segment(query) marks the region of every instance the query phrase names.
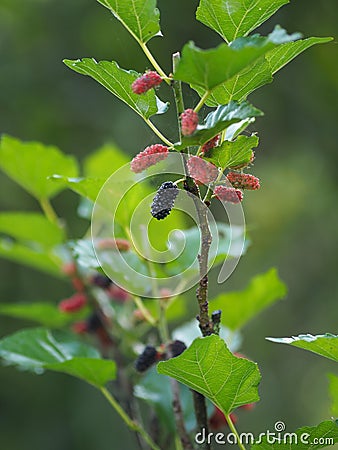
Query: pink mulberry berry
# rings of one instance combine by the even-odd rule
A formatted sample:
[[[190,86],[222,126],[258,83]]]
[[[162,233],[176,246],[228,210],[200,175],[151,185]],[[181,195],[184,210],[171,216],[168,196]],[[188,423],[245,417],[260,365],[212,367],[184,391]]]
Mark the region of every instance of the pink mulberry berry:
[[[121,238],[111,239],[113,238],[103,238],[97,243],[97,247],[101,250],[115,250],[126,251],[130,250],[130,243],[128,240]]]
[[[71,297],[67,299],[61,301],[59,305],[59,311],[69,313],[78,311],[82,309],[85,305],[87,301],[86,295],[81,293],[76,293]]]
[[[152,88],[156,87],[156,86],[160,85],[163,80],[162,79],[158,73],[154,71],[150,71],[145,73],[140,77],[138,78],[132,83],[132,91],[136,94],[141,94],[145,93]]]
[[[160,161],[164,160],[168,155],[168,147],[164,146],[160,144],[156,144],[148,147],[144,150],[136,155],[131,162],[131,170],[135,173],[139,173],[151,166],[154,165]]]
[[[187,163],[189,173],[191,177],[195,179],[195,181],[205,184],[208,184],[212,182],[216,179],[218,175],[218,171],[217,167],[210,163],[197,156],[191,156]]]
[[[205,154],[213,148],[217,146],[219,141],[220,135],[217,135],[211,139],[207,142],[201,147],[201,151],[204,155]]]
[[[82,292],[85,290],[85,286],[84,283],[81,278],[77,277],[73,277],[71,281],[71,282],[73,286],[76,291],[81,293]]]
[[[240,408],[244,410],[250,411],[255,408],[255,403],[247,403],[249,404],[242,405]]]
[[[86,321],[79,321],[81,322],[77,322],[72,325],[72,331],[77,334],[83,334],[88,332],[88,328],[87,323]]]
[[[198,120],[198,115],[195,111],[191,109],[186,109],[181,115],[181,124],[182,134],[185,136],[189,136],[194,133],[197,127],[199,119]]]
[[[118,302],[123,303],[130,299],[130,295],[127,291],[120,287],[116,285],[112,284],[109,289],[108,292],[110,298]]]
[[[229,172],[227,176],[228,181],[236,188],[251,190],[256,190],[260,188],[260,183],[258,178],[250,174],[246,174],[234,172]]]
[[[209,419],[209,425],[211,430],[216,431],[223,428],[228,426],[228,424],[223,412],[217,407],[215,406],[213,413]],[[232,423],[236,423],[238,419],[236,415],[237,414],[231,413],[230,416]]]
[[[61,269],[64,274],[71,277],[76,275],[77,270],[76,265],[74,262],[70,262],[64,264]]]
[[[240,190],[233,188],[225,186],[219,185],[221,186],[217,186],[214,190],[214,194],[219,200],[223,201],[227,201],[236,204],[242,202],[243,198],[243,194]]]

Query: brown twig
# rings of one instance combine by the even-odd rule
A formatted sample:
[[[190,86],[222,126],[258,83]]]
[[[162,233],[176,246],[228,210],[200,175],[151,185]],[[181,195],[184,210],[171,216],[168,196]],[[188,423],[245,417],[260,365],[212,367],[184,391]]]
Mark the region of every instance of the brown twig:
[[[170,379],[173,396],[173,408],[176,426],[182,445],[185,450],[193,450],[193,446],[191,442],[190,438],[185,426],[182,407],[180,399],[179,383],[174,379]]]
[[[199,270],[201,275],[201,279],[196,293],[200,310],[198,318],[201,331],[204,337],[212,333],[212,325],[209,320],[207,294],[208,288],[208,265],[209,251],[211,243],[211,235],[207,218],[207,209],[209,202],[205,202],[205,206],[201,204],[200,194],[199,189],[195,182],[189,175],[185,155],[182,156],[185,173],[185,179],[183,183],[184,190],[189,194],[194,202],[199,219],[202,238],[201,252],[199,256]],[[196,391],[192,391],[194,402],[194,406],[198,429],[202,432],[204,429],[208,434],[208,424],[207,411],[205,397]],[[181,139],[181,131],[179,118],[185,107],[182,95],[181,83],[174,82],[173,85],[176,107]],[[177,52],[173,57],[173,70],[174,72],[180,56]],[[210,444],[206,442],[204,445],[204,450],[210,450]],[[188,153],[187,149],[181,153]],[[182,445],[184,444],[181,436]]]
[[[192,391],[193,395],[194,407],[198,427],[199,431],[203,433],[204,429],[207,436],[209,432],[208,425],[207,411],[205,399],[203,395],[196,391]],[[202,445],[202,450],[210,450],[211,448],[210,443],[206,439]]]
[[[208,265],[209,251],[211,243],[211,235],[207,218],[207,206],[201,205],[199,195],[199,190],[193,179],[187,176],[184,182],[184,189],[190,194],[193,201],[194,201],[200,224],[202,244],[201,245],[201,251],[199,257],[199,269],[201,277],[196,294],[199,306],[199,314],[197,318],[199,322],[199,326],[203,336],[209,336],[212,332],[212,325],[210,321],[208,309],[208,302],[207,298],[208,292],[208,277],[207,273],[208,269]],[[205,397],[201,394],[195,391],[192,391],[193,395],[195,414],[196,415],[197,427],[199,431],[209,433],[207,411]],[[203,445],[203,450],[210,450],[211,448],[207,440]]]

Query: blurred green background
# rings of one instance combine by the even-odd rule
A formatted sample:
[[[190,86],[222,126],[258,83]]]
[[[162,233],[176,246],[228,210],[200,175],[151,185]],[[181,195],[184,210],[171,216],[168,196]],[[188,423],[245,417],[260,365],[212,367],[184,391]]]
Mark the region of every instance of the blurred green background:
[[[337,46],[335,42],[310,49],[277,75],[274,83],[258,90],[249,100],[266,113],[251,129],[259,132],[261,142],[253,172],[262,179],[262,190],[245,195],[244,207],[253,245],[225,285],[217,285],[215,275],[211,276],[211,292],[238,289],[246,285],[250,277],[275,265],[290,289],[287,299],[275,305],[245,328],[243,351],[258,363],[263,375],[260,391],[262,400],[253,412],[240,415],[239,429],[257,432],[272,428],[276,420],[285,420],[288,432],[301,425],[314,425],[330,416],[326,372],[338,372],[335,364],[309,353],[265,341],[264,336],[287,336],[302,333],[337,332],[337,280],[338,254],[337,169],[338,69]],[[64,152],[75,153],[80,159],[107,141],[113,141],[131,156],[157,139],[141,120],[124,105],[90,79],[73,73],[62,64],[62,59],[93,56],[97,59],[117,60],[123,68],[142,71],[150,66],[134,41],[108,11],[93,0],[58,1],[54,0],[0,0],[0,130],[24,140],[36,140],[59,146]],[[48,374],[42,377],[19,373],[11,368],[0,368],[0,450],[80,450],[134,448],[134,442],[119,420],[94,390],[82,383],[62,375]],[[193,19],[198,1],[159,0],[164,38],[155,38],[149,45],[165,69],[170,72],[170,55],[191,38],[199,47],[206,48],[220,44],[220,37]],[[337,36],[338,1],[298,0],[282,9],[259,30],[268,33],[277,22],[290,31],[302,31],[305,36]],[[0,262],[0,301],[58,300],[71,293],[71,286],[4,260]],[[38,208],[34,200],[0,173],[0,210],[30,210]],[[71,220],[71,234],[76,237],[86,229],[86,222],[76,218],[77,196],[65,191],[54,202],[57,212]],[[159,126],[168,126],[170,137],[175,138],[175,122],[172,113],[156,119]],[[26,324],[8,319],[0,319],[1,336]]]

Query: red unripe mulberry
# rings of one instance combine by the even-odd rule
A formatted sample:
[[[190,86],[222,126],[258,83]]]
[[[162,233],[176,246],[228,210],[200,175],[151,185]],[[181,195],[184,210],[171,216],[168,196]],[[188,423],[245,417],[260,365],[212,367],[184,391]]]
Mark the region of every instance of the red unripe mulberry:
[[[77,334],[83,334],[88,332],[88,328],[87,323],[86,321],[79,321],[81,322],[77,322],[72,325],[72,331]]]
[[[75,276],[77,272],[76,264],[73,262],[68,262],[70,263],[65,263],[62,267],[62,269],[61,269],[64,274],[68,276]]]
[[[163,81],[161,77],[157,72],[153,71],[151,71],[144,73],[141,77],[137,78],[132,84],[132,91],[136,94],[141,94],[145,93],[152,88],[153,88],[161,84],[162,80]]]
[[[160,161],[164,160],[168,155],[169,151],[168,147],[160,144],[156,144],[149,146],[144,150],[136,155],[131,162],[131,170],[135,173],[139,173],[151,166],[154,165]]]
[[[77,277],[73,277],[71,281],[72,281],[72,284],[75,290],[79,292],[83,292],[85,290],[85,286],[81,278]]]
[[[188,136],[192,134],[193,134],[197,127],[198,123],[199,120],[198,115],[193,109],[186,109],[181,115],[181,128],[183,136]]]
[[[209,425],[211,430],[216,431],[223,428],[228,426],[228,425],[227,421],[222,411],[217,407],[215,407],[214,411],[210,418],[209,419]],[[236,423],[238,419],[236,415],[237,414],[231,413],[230,418],[233,423]]]
[[[250,174],[239,173],[235,172],[229,172],[227,176],[228,181],[232,184],[234,188],[244,189],[251,190],[256,190],[260,188],[260,183],[258,178]]]
[[[255,403],[250,403],[246,404],[239,407],[244,410],[250,411],[255,408]]]
[[[59,304],[59,309],[61,312],[72,313],[70,312],[75,312],[80,310],[86,305],[87,299],[86,295],[81,293],[76,293],[71,297],[67,299],[62,300]]]
[[[243,198],[243,194],[240,190],[233,188],[221,185],[214,188],[214,194],[219,200],[223,201],[227,201],[236,204],[242,202]]]
[[[120,287],[112,283],[108,290],[109,297],[114,300],[118,302],[124,303],[126,301],[130,299],[130,295],[127,291]]]
[[[105,239],[100,239],[97,244],[97,248],[101,250],[115,250],[126,251],[130,250],[131,245],[129,241],[125,239],[121,238],[115,238],[117,239],[109,238],[103,238]]]
[[[207,142],[201,147],[201,152],[204,155],[213,148],[217,146],[219,142],[220,135],[217,135],[211,139]]]
[[[217,167],[210,163],[197,156],[191,156],[187,163],[188,170],[190,175],[194,180],[203,184],[208,184],[214,181],[217,177],[219,173]]]

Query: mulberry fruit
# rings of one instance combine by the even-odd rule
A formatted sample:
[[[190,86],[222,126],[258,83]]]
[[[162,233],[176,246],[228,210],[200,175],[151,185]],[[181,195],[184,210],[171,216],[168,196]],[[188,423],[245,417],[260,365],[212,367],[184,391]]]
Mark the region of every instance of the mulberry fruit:
[[[250,411],[255,408],[255,403],[250,403],[246,404],[239,407],[244,410]]]
[[[139,372],[144,372],[152,366],[157,360],[157,351],[155,347],[148,345],[147,345],[141,354],[140,354],[135,362],[135,369]]]
[[[141,77],[137,78],[132,84],[132,91],[136,94],[143,94],[147,92],[149,90],[159,85],[160,85],[163,80],[162,79],[158,73],[154,71],[151,71],[144,73]]]
[[[198,120],[198,115],[195,111],[191,109],[186,109],[181,115],[181,128],[183,136],[189,136],[194,133],[197,127],[199,119]]]
[[[221,185],[214,188],[214,194],[219,200],[224,201],[228,201],[228,202],[236,204],[242,202],[243,198],[243,194],[240,190],[233,188]]]
[[[72,331],[77,334],[83,334],[88,332],[87,322],[85,321],[79,321],[81,322],[77,322],[72,325]]]
[[[102,318],[98,312],[96,311],[95,311],[87,318],[86,323],[87,327],[87,331],[91,333],[95,333],[98,330],[102,328],[103,329],[104,328],[104,324],[103,323]]]
[[[217,135],[211,139],[207,142],[201,147],[201,153],[203,153],[203,155],[206,155],[210,150],[218,145],[219,141],[220,135]]]
[[[170,353],[171,357],[176,357],[183,353],[186,349],[187,348],[184,342],[183,342],[179,340],[174,340],[176,341],[173,341],[168,345],[168,349]]]
[[[76,264],[73,262],[69,262],[71,263],[65,263],[62,267],[62,269],[61,269],[64,274],[71,277],[76,275],[77,271]]]
[[[111,239],[113,238],[105,238],[100,240],[97,244],[97,248],[101,250],[113,250],[126,251],[130,250],[131,245],[129,241],[125,239],[121,238]]]
[[[213,413],[209,419],[209,425],[211,430],[216,431],[223,428],[228,426],[227,420],[226,419],[223,413],[219,408],[215,406]],[[232,423],[236,423],[238,419],[236,415],[237,414],[231,413],[230,416]]]
[[[109,289],[108,291],[110,298],[118,302],[123,303],[128,300],[130,299],[130,295],[127,291],[120,287],[114,284],[112,284]]]
[[[71,281],[73,286],[76,291],[81,293],[82,292],[85,290],[85,286],[81,278],[80,278],[76,276],[71,279]]]
[[[93,285],[97,286],[103,289],[107,289],[111,284],[112,282],[109,277],[106,276],[101,274],[97,274],[93,276],[91,281]]]
[[[195,179],[195,181],[205,184],[208,184],[212,182],[216,179],[218,175],[218,171],[217,167],[210,163],[197,156],[191,156],[187,163],[189,173],[191,177]]]
[[[82,309],[85,305],[87,301],[87,298],[85,294],[79,293],[75,293],[72,297],[62,300],[59,305],[59,311],[69,313],[78,311]]]
[[[239,173],[235,172],[229,172],[227,176],[228,181],[232,184],[234,188],[237,188],[251,190],[256,190],[260,188],[260,182],[258,178],[250,174]]]
[[[177,186],[173,182],[169,181],[163,183],[158,190],[153,200],[151,207],[151,212],[152,216],[158,220],[163,219],[169,215],[174,205],[175,200],[179,192]]]
[[[168,155],[168,147],[164,146],[160,144],[156,144],[147,147],[146,149],[136,155],[131,162],[131,170],[135,173],[139,173],[151,166],[154,165],[160,161],[164,160]]]

